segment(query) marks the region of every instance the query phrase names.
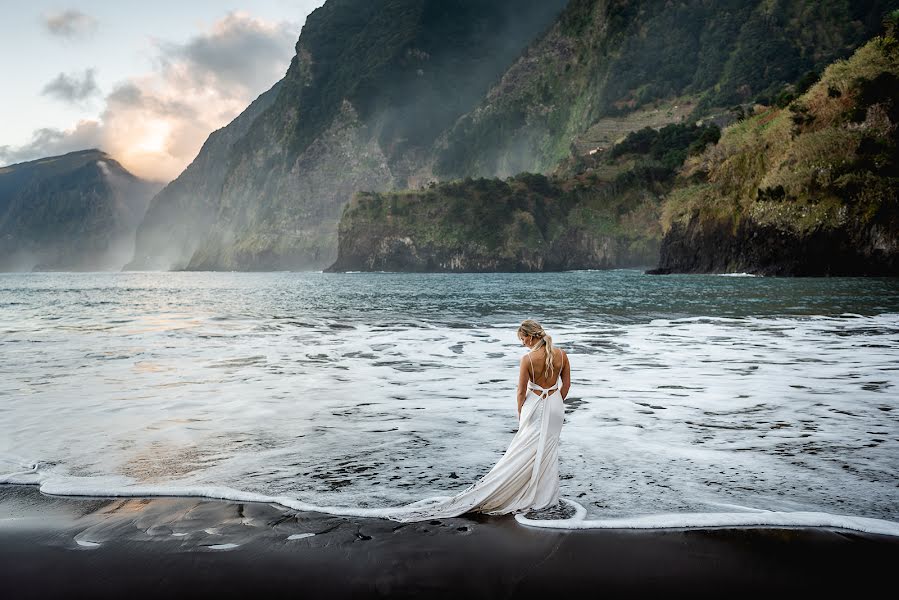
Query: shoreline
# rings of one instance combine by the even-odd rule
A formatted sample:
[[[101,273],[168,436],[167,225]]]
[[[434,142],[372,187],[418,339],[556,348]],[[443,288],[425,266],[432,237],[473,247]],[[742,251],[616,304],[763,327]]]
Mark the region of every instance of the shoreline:
[[[537,528],[519,524],[512,516],[469,515],[403,524],[384,519],[345,517],[293,510],[275,504],[188,497],[69,497],[45,495],[34,485],[0,484],[0,571],[8,598],[42,598],[64,596],[114,597],[126,593],[143,598],[173,591],[180,596],[225,597],[291,592],[331,598],[408,597],[552,597],[564,593],[713,596],[755,593],[849,590],[853,592],[887,590],[894,585],[892,570],[899,556],[899,538],[827,528],[769,527],[567,530]]]
[[[627,517],[587,518],[586,508],[573,499],[562,497],[560,501],[569,507],[561,512],[554,509],[542,517],[529,518],[529,513],[504,515],[527,527],[568,531],[577,530],[645,530],[649,531],[757,527],[778,529],[791,528],[824,528],[857,533],[889,536],[899,540],[899,522],[875,518],[815,511],[775,511],[732,505],[725,506],[741,509],[736,512],[687,512],[646,514]],[[0,477],[0,485],[33,485],[43,496],[78,499],[83,498],[125,499],[132,498],[167,498],[174,497],[242,503],[272,504],[283,510],[298,511],[332,517],[351,518],[388,519],[397,523],[409,523],[400,519],[394,520],[388,513],[395,507],[364,507],[316,505],[288,496],[272,496],[220,486],[196,486],[161,488],[150,485],[126,485],[122,487],[99,485],[90,478],[67,476],[56,480],[47,478],[35,466],[26,470]]]

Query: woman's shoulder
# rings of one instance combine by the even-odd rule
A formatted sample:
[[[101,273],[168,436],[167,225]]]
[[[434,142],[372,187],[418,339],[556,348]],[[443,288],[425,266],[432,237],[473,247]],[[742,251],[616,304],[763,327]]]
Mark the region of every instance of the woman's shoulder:
[[[558,355],[561,360],[566,361],[567,359],[567,354],[563,349],[558,347],[554,347],[553,350],[557,350],[559,351]]]

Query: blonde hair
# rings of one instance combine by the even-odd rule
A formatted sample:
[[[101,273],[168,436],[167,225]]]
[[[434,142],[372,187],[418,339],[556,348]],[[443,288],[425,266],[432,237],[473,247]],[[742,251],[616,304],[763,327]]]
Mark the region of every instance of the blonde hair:
[[[553,361],[553,345],[551,336],[547,334],[540,324],[535,321],[530,319],[525,319],[518,328],[518,335],[532,337],[542,339],[536,344],[534,349],[538,348],[542,343],[546,348],[546,353],[544,373],[545,378],[551,378],[554,372]]]

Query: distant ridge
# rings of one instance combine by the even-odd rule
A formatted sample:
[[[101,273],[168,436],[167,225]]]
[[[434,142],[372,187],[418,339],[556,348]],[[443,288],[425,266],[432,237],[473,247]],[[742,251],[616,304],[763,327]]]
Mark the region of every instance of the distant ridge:
[[[112,157],[100,149],[92,148],[0,167],[0,271],[62,270],[119,270],[133,251],[134,232],[142,219],[150,196],[162,186],[158,183],[144,181],[131,173]]]

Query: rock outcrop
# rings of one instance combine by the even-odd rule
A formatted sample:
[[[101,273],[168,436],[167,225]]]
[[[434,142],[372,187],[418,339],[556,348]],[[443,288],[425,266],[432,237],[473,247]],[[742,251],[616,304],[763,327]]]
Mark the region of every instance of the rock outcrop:
[[[431,272],[549,271],[646,266],[654,264],[657,258],[659,237],[657,202],[638,195],[619,194],[614,201],[589,184],[555,182],[541,175],[524,175],[504,181],[482,179],[436,185],[426,190],[380,194],[358,193],[346,208],[340,223],[338,260],[326,271],[398,271]],[[642,215],[642,221],[636,222],[635,215]]]

